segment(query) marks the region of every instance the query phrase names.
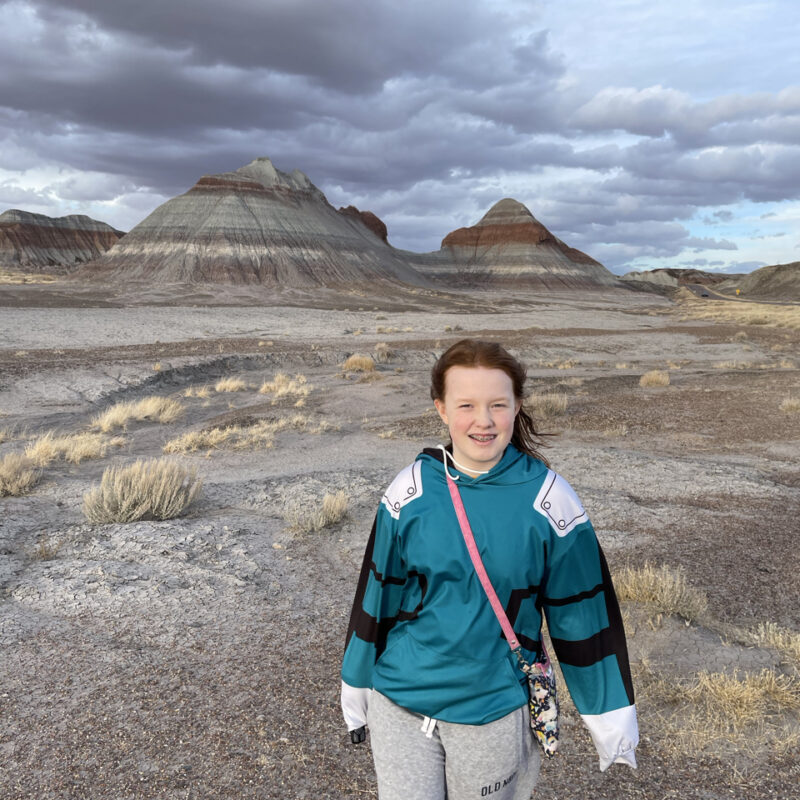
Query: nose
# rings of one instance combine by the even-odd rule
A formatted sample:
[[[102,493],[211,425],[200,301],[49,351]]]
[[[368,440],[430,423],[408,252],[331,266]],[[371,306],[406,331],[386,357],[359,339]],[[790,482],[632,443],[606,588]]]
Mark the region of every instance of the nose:
[[[493,418],[489,407],[478,408],[476,414],[475,423],[480,426],[488,428],[493,427]]]

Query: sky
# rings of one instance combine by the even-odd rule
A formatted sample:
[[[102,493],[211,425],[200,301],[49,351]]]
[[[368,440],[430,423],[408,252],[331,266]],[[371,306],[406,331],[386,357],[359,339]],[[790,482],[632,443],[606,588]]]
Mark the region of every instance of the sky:
[[[669,4],[640,0],[234,0],[0,0],[0,212],[12,207],[53,216],[82,213],[128,231],[166,200],[186,191],[203,175],[229,171],[267,155],[281,171],[302,170],[336,207],[351,204],[381,216],[394,246],[418,252],[436,251],[447,232],[476,223],[498,199],[515,197],[558,237],[602,262],[615,273],[662,267],[695,267],[711,271],[748,272],[760,265],[800,261],[800,4],[795,0],[674,0]]]

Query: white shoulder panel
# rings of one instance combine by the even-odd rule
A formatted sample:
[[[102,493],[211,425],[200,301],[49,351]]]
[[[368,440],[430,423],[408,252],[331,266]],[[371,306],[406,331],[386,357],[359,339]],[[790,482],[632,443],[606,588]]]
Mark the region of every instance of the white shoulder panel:
[[[395,478],[388,488],[381,501],[394,519],[398,519],[402,507],[423,494],[423,490],[421,478],[421,461],[417,461],[402,470]]]
[[[565,536],[579,524],[588,521],[588,516],[575,492],[566,480],[552,470],[548,470],[545,480],[533,504],[535,510],[547,517],[558,536]]]

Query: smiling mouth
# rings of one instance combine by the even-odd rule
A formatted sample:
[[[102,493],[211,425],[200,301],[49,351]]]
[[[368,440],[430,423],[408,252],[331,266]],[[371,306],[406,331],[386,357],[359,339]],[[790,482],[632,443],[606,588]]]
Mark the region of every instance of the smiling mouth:
[[[469,437],[478,442],[486,443],[492,441],[496,438],[496,434],[492,434],[478,435],[474,434]]]

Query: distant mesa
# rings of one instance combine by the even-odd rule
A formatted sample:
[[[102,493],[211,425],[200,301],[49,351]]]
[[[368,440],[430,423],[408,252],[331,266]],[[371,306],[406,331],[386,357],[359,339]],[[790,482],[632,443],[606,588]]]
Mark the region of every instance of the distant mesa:
[[[697,284],[711,286],[722,283],[730,278],[731,274],[721,273],[711,273],[691,268],[658,268],[651,270],[629,272],[622,276],[622,280],[651,283],[661,286],[676,287],[691,284]]]
[[[324,286],[361,287],[374,281],[429,286],[430,280],[417,272],[386,243],[386,226],[373,214],[350,207],[338,212],[299,169],[289,174],[276,169],[268,158],[259,158],[235,171],[202,177],[189,191],[164,203],[128,233],[118,245],[83,270],[82,276],[111,276],[167,282],[258,284],[278,287],[309,288]]]
[[[591,257],[566,245],[538,222],[524,205],[510,198],[499,201],[475,226],[459,229],[446,236],[439,251],[419,254],[391,247],[386,226],[374,213],[351,206],[335,209],[302,172],[283,173],[267,158],[259,158],[235,171],[201,177],[189,191],[162,204],[106,253],[83,268],[77,275],[80,279],[172,283],[212,283],[257,284],[279,288],[310,289],[317,287],[360,289],[381,285],[441,289],[521,286],[554,289],[625,286]]]
[[[84,215],[72,215],[56,218],[15,209],[0,214],[0,265],[4,268],[36,273],[66,274],[83,264],[102,255],[118,241],[124,234],[108,225]]]
[[[619,286],[618,279],[602,265],[584,253],[565,244],[536,219],[526,206],[510,197],[496,203],[476,225],[455,230],[444,238],[439,254],[420,265],[420,269],[437,280],[456,285],[491,286],[521,286],[560,289]]]

